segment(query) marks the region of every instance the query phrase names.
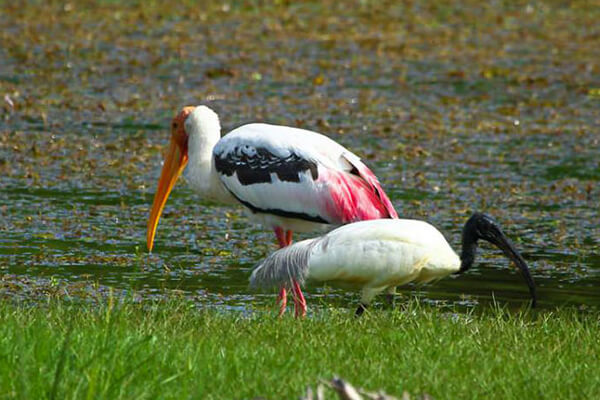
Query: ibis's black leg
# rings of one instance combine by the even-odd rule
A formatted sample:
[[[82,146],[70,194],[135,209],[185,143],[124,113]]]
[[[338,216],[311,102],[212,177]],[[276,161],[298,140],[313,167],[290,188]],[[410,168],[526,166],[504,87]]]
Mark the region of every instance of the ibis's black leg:
[[[394,308],[395,304],[395,295],[393,294],[389,293],[385,295],[385,302],[388,307],[393,308]]]
[[[395,308],[396,296],[395,292],[393,293],[386,293],[385,296],[385,304],[390,308]]]
[[[386,290],[385,298],[385,302],[386,306],[393,309],[395,307],[395,303],[396,287],[391,287]]]
[[[367,305],[361,302],[356,310],[355,315],[357,317],[361,316],[366,309],[367,307]]]

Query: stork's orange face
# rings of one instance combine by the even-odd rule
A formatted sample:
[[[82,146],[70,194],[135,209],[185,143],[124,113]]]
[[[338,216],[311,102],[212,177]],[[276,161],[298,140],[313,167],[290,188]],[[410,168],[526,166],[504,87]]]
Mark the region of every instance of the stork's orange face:
[[[186,119],[196,107],[186,106],[172,119],[170,143],[164,162],[147,225],[147,244],[148,250],[152,251],[157,225],[169,195],[175,183],[187,164],[188,160],[188,135],[185,130],[184,124]]]

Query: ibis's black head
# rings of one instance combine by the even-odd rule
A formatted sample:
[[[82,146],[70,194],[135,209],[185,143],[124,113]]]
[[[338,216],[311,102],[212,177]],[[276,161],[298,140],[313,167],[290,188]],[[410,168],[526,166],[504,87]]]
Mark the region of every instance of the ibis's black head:
[[[528,285],[532,298],[532,306],[536,305],[536,291],[534,283],[529,270],[525,261],[509,239],[504,234],[498,223],[489,215],[482,213],[475,213],[469,219],[464,226],[462,236],[461,269],[456,273],[461,273],[469,269],[472,265],[474,261],[477,248],[477,240],[482,239],[487,241],[497,246],[510,259],[514,262],[521,271]]]

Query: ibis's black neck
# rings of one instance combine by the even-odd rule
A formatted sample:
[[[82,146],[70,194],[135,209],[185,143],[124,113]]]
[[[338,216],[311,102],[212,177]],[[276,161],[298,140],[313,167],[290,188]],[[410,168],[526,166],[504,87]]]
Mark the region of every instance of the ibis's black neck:
[[[463,235],[463,242],[462,249],[460,257],[461,261],[461,265],[459,271],[455,272],[458,274],[462,273],[466,271],[471,268],[474,262],[478,246],[477,245],[477,239],[465,241],[465,237]]]
[[[461,266],[457,273],[461,273],[467,271],[473,264],[477,249],[477,243],[479,239],[485,240],[497,246],[508,258],[512,260],[521,271],[529,287],[532,298],[532,306],[535,306],[536,300],[536,291],[534,283],[529,270],[525,261],[509,239],[505,236],[500,227],[491,216],[481,213],[475,213],[469,219],[464,226],[462,234]]]
[[[477,243],[480,237],[480,233],[478,230],[478,226],[485,215],[480,213],[476,213],[472,216],[471,216],[463,228],[462,235],[462,246],[460,258],[461,260],[461,265],[459,271],[455,272],[458,274],[465,272],[473,265],[478,247]]]

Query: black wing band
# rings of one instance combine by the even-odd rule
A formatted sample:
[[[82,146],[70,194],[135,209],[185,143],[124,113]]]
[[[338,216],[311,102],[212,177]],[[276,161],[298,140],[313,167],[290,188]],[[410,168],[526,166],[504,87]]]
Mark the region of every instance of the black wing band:
[[[316,163],[305,159],[293,153],[284,158],[279,157],[264,148],[255,148],[248,146],[238,146],[223,156],[219,155],[215,155],[215,167],[218,172],[226,176],[232,176],[235,172],[239,181],[242,185],[249,185],[259,183],[271,183],[271,174],[275,173],[280,181],[295,182],[299,182],[301,173],[309,170],[314,181],[318,178],[318,169]]]

